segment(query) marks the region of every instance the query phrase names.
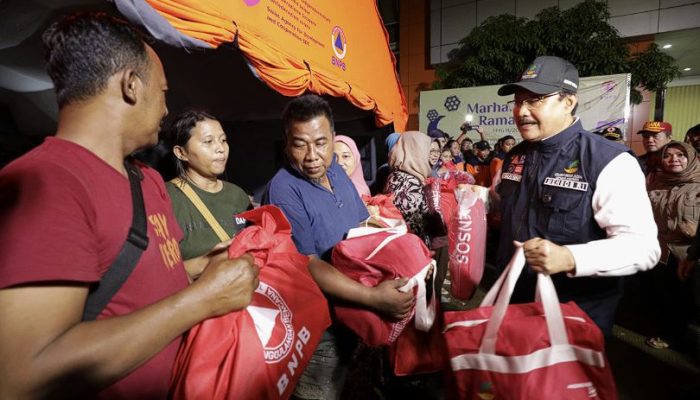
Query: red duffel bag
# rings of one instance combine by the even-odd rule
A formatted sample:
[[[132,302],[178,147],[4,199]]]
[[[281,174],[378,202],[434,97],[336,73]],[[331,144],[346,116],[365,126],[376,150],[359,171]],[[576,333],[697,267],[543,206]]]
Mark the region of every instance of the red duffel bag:
[[[417,236],[406,231],[406,225],[395,228],[382,229],[376,228],[357,228],[350,231],[347,239],[337,243],[332,254],[332,264],[340,271],[352,279],[366,286],[373,287],[384,281],[404,277],[410,278],[408,283],[398,289],[403,292],[414,291],[416,298],[416,304],[412,313],[402,320],[397,321],[367,309],[334,305],[336,320],[351,329],[362,341],[371,346],[387,345],[393,343],[409,322],[413,319],[413,325],[419,330],[428,331],[432,325],[435,317],[436,291],[434,287],[435,263],[423,241]]]
[[[324,332],[330,324],[327,301],[308,271],[308,257],[299,254],[291,239],[291,227],[281,210],[273,206],[264,206],[238,215],[255,224],[237,234],[229,249],[229,258],[236,258],[247,252],[251,254],[260,268],[259,278],[260,284],[256,290],[251,304],[244,310],[206,320],[192,328],[183,343],[176,358],[171,389],[173,399],[288,399]]]
[[[477,194],[469,188],[456,190],[457,204],[455,213],[448,227],[448,248],[451,285],[450,291],[453,296],[459,299],[467,300],[472,297],[483,275],[485,259],[487,227],[486,212],[484,204]]]
[[[522,399],[611,400],[617,399],[615,383],[604,352],[604,340],[601,332],[592,320],[574,303],[559,304],[554,286],[549,275],[538,274],[537,289],[540,302],[509,305],[510,298],[525,263],[524,251],[519,247],[507,268],[484,299],[480,307],[475,310],[445,313],[445,340],[450,360],[452,375],[453,397],[468,400],[483,398],[518,400]]]

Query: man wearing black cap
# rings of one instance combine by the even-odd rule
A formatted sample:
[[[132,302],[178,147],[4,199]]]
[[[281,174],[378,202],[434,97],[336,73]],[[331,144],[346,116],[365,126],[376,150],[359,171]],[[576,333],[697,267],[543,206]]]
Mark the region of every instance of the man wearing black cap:
[[[600,132],[600,135],[606,139],[620,143],[624,143],[623,136],[621,129],[617,127],[607,127]]]
[[[511,104],[516,125],[524,141],[512,149],[505,158],[497,191],[501,201],[502,223],[497,265],[504,267],[514,250],[513,241],[522,241],[529,270],[521,275],[513,299],[517,302],[533,301],[536,272],[551,274],[561,302],[575,301],[598,325],[607,336],[611,334],[615,311],[620,297],[620,276],[652,268],[659,259],[660,252],[655,225],[642,173],[636,160],[624,146],[585,131],[574,113],[577,106],[578,72],[572,64],[558,57],[544,56],[536,59],[526,70],[519,81],[499,88],[498,95],[515,95]]]
[[[490,163],[493,157],[491,150],[491,146],[487,140],[481,140],[474,143],[473,148],[474,155],[465,161],[465,168],[475,179],[475,184],[486,187],[490,187],[491,183]]]

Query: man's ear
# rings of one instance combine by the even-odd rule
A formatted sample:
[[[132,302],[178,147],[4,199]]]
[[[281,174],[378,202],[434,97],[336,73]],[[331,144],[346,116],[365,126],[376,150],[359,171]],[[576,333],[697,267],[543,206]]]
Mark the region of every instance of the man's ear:
[[[173,149],[173,154],[174,152],[175,157],[182,161],[187,162],[187,158],[184,149],[183,150],[182,146],[179,146],[175,145]]]
[[[136,104],[137,100],[137,94],[140,87],[141,81],[138,75],[135,70],[131,69],[127,69],[122,72],[121,83],[122,96],[127,103],[132,105]]]
[[[573,110],[576,105],[577,105],[578,101],[578,96],[574,95],[568,95],[570,96],[566,96],[566,103],[569,110]]]

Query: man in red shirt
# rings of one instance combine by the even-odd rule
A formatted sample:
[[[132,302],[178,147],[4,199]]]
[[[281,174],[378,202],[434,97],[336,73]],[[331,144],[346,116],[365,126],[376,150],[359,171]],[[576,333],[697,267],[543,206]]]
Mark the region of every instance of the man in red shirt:
[[[51,26],[43,36],[49,73],[56,87],[59,109],[57,134],[0,172],[0,221],[0,380],[0,399],[61,398],[166,398],[172,365],[182,333],[202,320],[246,307],[257,284],[257,268],[249,255],[227,261],[225,252],[214,252],[188,263],[188,270],[205,271],[191,286],[177,244],[182,237],[161,177],[148,167],[139,164],[149,243],[131,274],[95,321],[81,321],[89,288],[100,280],[123,246],[132,221],[131,191],[124,163],[130,153],[154,145],[162,119],[167,113],[165,98],[167,84],[159,57],[128,24],[101,13],[69,15]]]

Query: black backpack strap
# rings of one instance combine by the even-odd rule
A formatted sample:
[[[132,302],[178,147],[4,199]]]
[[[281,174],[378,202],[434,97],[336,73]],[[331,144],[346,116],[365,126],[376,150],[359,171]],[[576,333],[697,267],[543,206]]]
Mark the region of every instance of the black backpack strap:
[[[91,289],[85,304],[83,319],[85,321],[96,319],[99,314],[106,306],[130,275],[148,244],[149,240],[147,234],[146,217],[142,191],[140,182],[143,178],[141,171],[134,163],[127,160],[124,164],[130,182],[133,210],[132,223],[125,242],[119,254],[98,283]]]

